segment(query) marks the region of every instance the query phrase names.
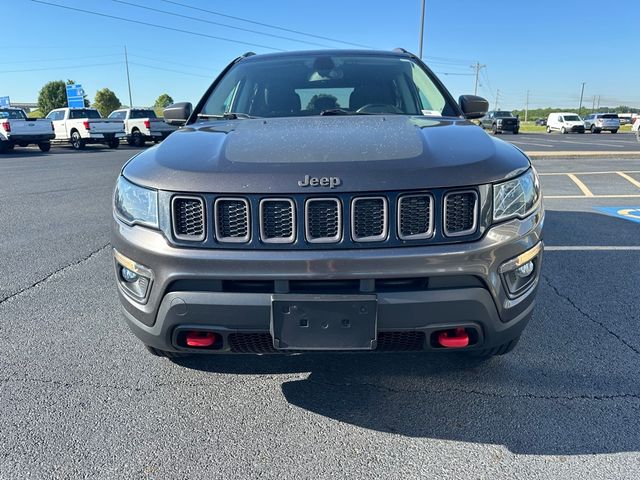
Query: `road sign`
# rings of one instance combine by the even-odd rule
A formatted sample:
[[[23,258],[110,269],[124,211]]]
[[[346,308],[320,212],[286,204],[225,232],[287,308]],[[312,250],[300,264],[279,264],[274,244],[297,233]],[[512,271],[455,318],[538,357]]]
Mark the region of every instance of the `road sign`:
[[[66,86],[67,101],[69,108],[84,108],[84,90],[80,84],[74,84]]]
[[[9,107],[10,105],[10,97],[8,96],[3,96],[5,97],[0,97],[0,107]]]
[[[600,211],[608,215],[639,223],[640,223],[640,206],[626,206],[622,207],[594,207],[595,209]]]

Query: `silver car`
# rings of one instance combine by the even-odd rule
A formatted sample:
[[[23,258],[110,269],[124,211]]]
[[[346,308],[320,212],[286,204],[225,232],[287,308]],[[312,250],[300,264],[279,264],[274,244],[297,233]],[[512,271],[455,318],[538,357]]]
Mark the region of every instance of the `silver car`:
[[[613,113],[594,113],[587,116],[584,120],[585,124],[585,129],[591,130],[591,133],[599,133],[602,131],[609,131],[614,134],[617,133],[620,127],[620,120],[617,114]]]

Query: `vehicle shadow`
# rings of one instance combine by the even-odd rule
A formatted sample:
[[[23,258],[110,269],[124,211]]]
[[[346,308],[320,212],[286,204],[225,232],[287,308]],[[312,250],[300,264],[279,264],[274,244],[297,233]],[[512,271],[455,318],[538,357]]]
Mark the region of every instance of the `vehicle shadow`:
[[[576,271],[582,279],[598,276],[606,264],[623,258],[619,252],[610,254],[597,253],[586,263],[581,252],[556,252],[546,254],[536,312],[518,347],[508,355],[481,362],[453,353],[449,355],[418,354],[317,354],[282,356],[219,356],[186,358],[175,362],[183,367],[220,374],[245,375],[286,375],[281,386],[284,399],[290,404],[316,414],[361,428],[411,437],[430,438],[462,442],[502,445],[517,454],[546,455],[581,455],[640,451],[640,344],[633,335],[640,317],[617,296],[618,277],[607,277],[605,286],[595,283],[590,292],[588,283],[579,285],[570,277]],[[596,213],[549,211],[547,238],[564,235],[565,245],[576,245],[582,230],[573,230],[574,239],[565,231],[566,225],[586,223],[584,227],[593,230],[616,228],[620,242],[633,233],[637,241],[638,224]]]

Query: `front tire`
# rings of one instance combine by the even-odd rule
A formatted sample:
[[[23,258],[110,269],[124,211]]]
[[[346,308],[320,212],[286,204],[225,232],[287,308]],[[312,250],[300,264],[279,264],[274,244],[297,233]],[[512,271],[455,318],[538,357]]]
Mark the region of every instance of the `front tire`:
[[[78,131],[73,131],[71,135],[71,144],[74,150],[83,150],[86,146],[86,140],[82,139]]]
[[[561,130],[561,134],[567,134],[567,131],[565,127],[562,127]]]
[[[39,149],[43,152],[47,152],[50,151],[51,147],[51,143],[49,142],[43,142],[38,144]]]
[[[551,128],[547,126],[546,132],[549,134],[551,133]]]

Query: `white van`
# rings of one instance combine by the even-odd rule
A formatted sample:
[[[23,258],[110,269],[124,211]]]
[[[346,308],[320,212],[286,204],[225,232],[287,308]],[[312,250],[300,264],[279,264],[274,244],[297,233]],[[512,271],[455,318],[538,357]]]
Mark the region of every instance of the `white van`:
[[[578,114],[568,112],[561,112],[549,114],[547,121],[547,133],[550,133],[555,130],[564,134],[572,132],[585,133],[585,124]]]

